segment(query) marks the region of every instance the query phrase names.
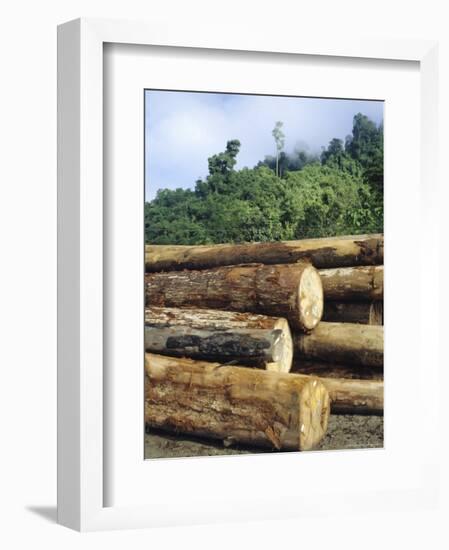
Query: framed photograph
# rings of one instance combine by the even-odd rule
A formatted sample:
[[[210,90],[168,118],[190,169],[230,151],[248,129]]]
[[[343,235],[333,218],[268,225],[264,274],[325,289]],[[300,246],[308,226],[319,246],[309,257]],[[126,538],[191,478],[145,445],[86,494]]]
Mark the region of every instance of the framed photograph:
[[[383,433],[383,101],[145,89],[145,97],[145,385],[146,458],[226,455],[284,451],[383,448]],[[292,403],[300,404],[296,415]]]
[[[437,503],[438,435],[438,401],[428,396],[438,389],[437,327],[425,320],[437,317],[438,284],[428,285],[437,256],[436,181],[437,120],[436,99],[437,56],[436,43],[413,41],[272,40],[212,28],[198,40],[177,25],[168,30],[153,24],[83,19],[60,25],[58,33],[58,521],[79,531],[324,515],[363,509],[415,510]]]

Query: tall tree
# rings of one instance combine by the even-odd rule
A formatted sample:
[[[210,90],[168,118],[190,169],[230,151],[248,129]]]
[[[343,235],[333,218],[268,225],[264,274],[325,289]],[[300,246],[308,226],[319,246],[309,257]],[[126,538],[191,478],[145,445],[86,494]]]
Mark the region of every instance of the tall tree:
[[[321,155],[321,160],[322,164],[327,164],[332,157],[340,166],[342,158],[345,154],[345,150],[343,144],[343,140],[335,138],[329,142],[327,149],[324,149]]]
[[[359,113],[354,116],[353,123],[352,136],[348,136],[346,140],[346,150],[353,159],[360,163],[363,169],[366,178],[377,192],[383,193],[383,124],[377,125],[365,115]]]
[[[236,158],[240,149],[240,140],[234,139],[227,142],[225,151],[215,154],[208,158],[208,162],[209,174],[205,182],[198,180],[197,182],[196,189],[197,193],[206,195],[210,192],[218,194],[224,190],[227,184],[230,175],[233,171],[236,163]]]
[[[319,163],[321,158],[317,154],[311,153],[301,149],[296,149],[291,153],[287,153],[283,150],[279,155],[279,159],[278,166],[280,175],[284,176],[289,171],[295,171],[300,170],[308,164]],[[276,172],[276,157],[271,155],[266,155],[263,161],[259,161],[256,166],[257,167],[265,166]]]
[[[227,142],[226,149],[225,151],[209,157],[208,161],[209,175],[219,174],[226,177],[233,169],[236,163],[236,158],[239,152],[241,144],[239,140],[235,139]]]
[[[275,141],[276,147],[276,175],[279,176],[279,154],[283,149],[285,142],[285,135],[282,130],[283,122],[277,121],[274,128],[272,132]]]

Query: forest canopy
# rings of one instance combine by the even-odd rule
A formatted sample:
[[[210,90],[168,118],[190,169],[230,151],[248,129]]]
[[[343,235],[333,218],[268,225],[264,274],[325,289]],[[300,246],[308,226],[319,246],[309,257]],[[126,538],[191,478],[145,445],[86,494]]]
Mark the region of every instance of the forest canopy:
[[[378,126],[366,116],[360,113],[354,117],[352,132],[345,140],[333,139],[319,156],[299,150],[289,154],[281,150],[278,132],[276,156],[267,156],[253,168],[234,169],[241,144],[238,139],[228,140],[225,150],[208,158],[208,177],[197,180],[194,189],[159,190],[154,200],[145,204],[145,239],[148,244],[209,244],[229,242],[269,241],[368,233],[383,231],[383,124]]]

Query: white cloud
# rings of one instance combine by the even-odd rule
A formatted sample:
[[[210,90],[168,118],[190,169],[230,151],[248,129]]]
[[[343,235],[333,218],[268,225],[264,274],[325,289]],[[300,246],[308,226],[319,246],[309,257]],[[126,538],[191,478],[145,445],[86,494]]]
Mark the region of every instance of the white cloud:
[[[298,143],[308,144],[310,150],[319,152],[322,145],[326,146],[333,137],[343,138],[351,132],[353,115],[361,111],[377,122],[383,118],[383,105],[378,102],[277,97],[152,91],[147,93],[146,116],[146,200],[153,198],[158,188],[193,187],[196,179],[207,175],[207,157],[224,150],[227,140],[239,139],[242,145],[238,158],[237,168],[254,165],[266,155],[274,153],[274,143],[271,132],[277,119],[284,122],[285,150],[292,151]]]

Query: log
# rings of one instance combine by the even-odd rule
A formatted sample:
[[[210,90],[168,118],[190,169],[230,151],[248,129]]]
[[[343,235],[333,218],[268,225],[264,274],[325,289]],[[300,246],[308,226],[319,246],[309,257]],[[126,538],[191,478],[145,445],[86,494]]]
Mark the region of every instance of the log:
[[[324,269],[319,272],[322,279],[324,296],[326,301],[331,300],[343,301],[366,300],[370,301],[383,299],[383,286],[384,266],[358,266],[356,267],[349,267],[329,269]]]
[[[329,393],[331,401],[331,414],[383,415],[384,405],[384,385],[383,380],[359,380],[351,379],[319,378],[325,386]]]
[[[307,359],[346,364],[383,368],[383,327],[350,323],[337,323],[321,322],[311,334],[295,334],[294,339],[294,347],[299,359]]]
[[[303,359],[294,361],[291,368],[291,372],[327,378],[342,378],[351,379],[374,380],[383,380],[383,370],[375,367],[369,367],[361,365],[355,365],[341,364],[308,360]]]
[[[284,319],[248,313],[203,309],[188,309],[152,307],[145,310],[145,347],[146,351],[164,355],[187,357],[212,361],[228,362],[233,361],[245,365],[263,367],[282,372],[290,372],[293,355],[293,344],[288,322]]]
[[[145,278],[146,282],[146,306],[208,308],[229,311],[249,312],[277,317],[284,317],[297,329],[304,331],[312,330],[320,321],[323,309],[323,297],[321,280],[317,270],[307,262],[288,265],[268,265],[256,264],[222,267],[209,270],[190,270],[147,274]]]
[[[228,366],[189,359],[173,358],[152,354],[145,354],[145,422],[148,427],[222,440],[226,445],[237,443],[280,450],[308,450],[317,445],[326,432],[329,415],[329,396],[323,384],[316,378],[235,366]]]
[[[361,265],[377,265],[383,263],[383,234],[371,234],[369,235],[346,236],[286,241],[249,243],[241,244],[199,245],[192,246],[178,245],[147,245],[145,257],[146,271],[151,272],[191,269],[206,269],[221,266],[249,263],[279,264],[296,262],[300,260],[309,260],[316,268],[324,268]]]
[[[383,301],[363,302],[343,302],[325,301],[322,320],[328,322],[344,322],[374,325],[383,325]]]

